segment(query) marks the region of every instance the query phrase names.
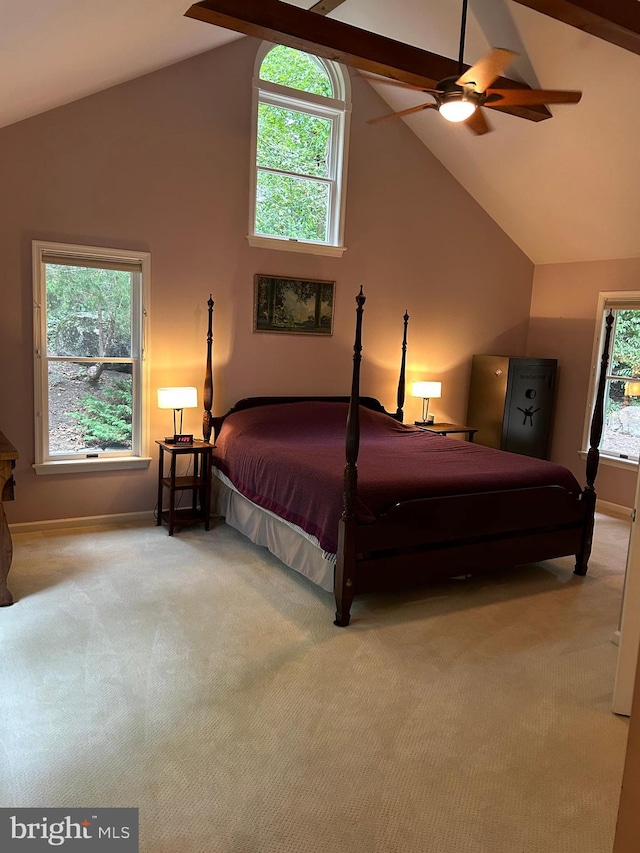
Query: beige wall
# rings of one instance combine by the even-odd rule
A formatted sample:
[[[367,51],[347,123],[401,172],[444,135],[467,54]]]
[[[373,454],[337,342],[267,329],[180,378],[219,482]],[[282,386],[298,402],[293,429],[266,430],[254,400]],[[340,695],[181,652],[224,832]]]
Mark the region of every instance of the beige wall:
[[[256,249],[247,245],[252,75],[258,42],[248,38],[0,131],[0,184],[4,189],[0,214],[0,281],[2,285],[0,427],[19,450],[16,500],[7,507],[10,522],[151,510],[155,503],[156,464],[147,471],[47,476],[34,475],[31,241],[37,239],[141,249],[152,252],[150,416],[152,439],[165,435],[172,416],[154,405],[158,385],[202,385],[206,339],[206,301],[211,291],[215,301],[215,411],[222,414],[236,399],[253,394],[349,391],[356,292],[362,282],[367,296],[364,332],[363,393],[373,394],[394,410],[404,309],[410,312],[408,379],[437,378],[443,381],[443,398],[432,408],[443,420],[464,418],[471,357],[474,352],[524,352],[534,266],[400,121],[375,126],[364,122],[386,108],[364,80],[353,79],[354,103],[348,183],[345,256],[337,259]],[[253,277],[256,272],[337,280],[334,336],[328,339],[252,334]],[[200,433],[201,412],[186,410],[184,429]],[[418,417],[421,402],[408,398],[407,419]]]
[[[559,358],[558,388],[551,454],[553,459],[573,470],[580,482],[584,484],[584,461],[577,455],[581,446],[590,376],[592,351],[599,293],[603,291],[640,290],[640,258],[583,263],[543,265],[535,268],[527,349],[527,355]],[[596,490],[600,499],[627,507],[633,507],[637,473],[636,469],[624,470],[601,464],[596,484]]]

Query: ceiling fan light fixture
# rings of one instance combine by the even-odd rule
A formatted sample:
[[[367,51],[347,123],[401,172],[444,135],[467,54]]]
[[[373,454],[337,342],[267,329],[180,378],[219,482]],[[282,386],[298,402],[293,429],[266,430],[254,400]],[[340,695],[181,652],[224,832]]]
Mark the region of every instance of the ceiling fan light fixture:
[[[478,105],[472,101],[460,96],[453,98],[450,97],[440,103],[438,108],[441,115],[447,120],[451,122],[462,122],[469,118],[475,111]]]

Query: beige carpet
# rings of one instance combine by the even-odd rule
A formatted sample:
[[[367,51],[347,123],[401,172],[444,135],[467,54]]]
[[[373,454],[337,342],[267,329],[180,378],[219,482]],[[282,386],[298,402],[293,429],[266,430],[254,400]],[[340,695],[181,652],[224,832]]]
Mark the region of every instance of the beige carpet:
[[[628,523],[600,516],[589,576],[576,579],[569,558],[470,581],[452,581],[408,594],[357,599],[350,628],[333,627],[333,600],[218,520],[209,533],[194,527],[169,538],[165,528],[128,526],[14,535],[15,559],[9,581],[18,603],[0,611],[0,806],[132,806],[140,808],[141,850],[150,853],[533,853],[611,853],[627,731],[626,721],[610,713],[616,654],[611,638],[617,626],[628,535]]]

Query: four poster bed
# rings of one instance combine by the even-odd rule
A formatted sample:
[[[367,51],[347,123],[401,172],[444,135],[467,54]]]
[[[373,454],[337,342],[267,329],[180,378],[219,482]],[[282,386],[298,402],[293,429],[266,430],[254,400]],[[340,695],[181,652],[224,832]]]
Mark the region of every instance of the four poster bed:
[[[211,416],[213,390],[211,360],[213,302],[210,298],[203,430],[206,441],[214,431],[216,448],[213,454],[214,507],[237,529],[324,588],[334,592],[336,603],[335,625],[348,626],[353,595],[485,570],[575,555],[575,574],[586,575],[592,542],[596,495],[594,487],[603,422],[604,382],[613,317],[608,318],[596,406],[593,416],[584,490],[569,470],[550,462],[431,434],[402,423],[408,317],[405,313],[397,411],[389,414],[375,398],[359,396],[364,296],[361,289],[357,302],[351,395],[347,397],[257,397],[240,400],[222,417]]]

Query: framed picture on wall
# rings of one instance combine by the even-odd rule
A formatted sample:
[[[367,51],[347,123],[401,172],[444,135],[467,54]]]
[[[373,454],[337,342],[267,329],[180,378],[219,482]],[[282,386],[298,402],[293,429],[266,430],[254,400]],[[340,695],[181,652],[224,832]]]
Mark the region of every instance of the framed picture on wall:
[[[254,280],[254,332],[262,332],[288,334],[332,335],[333,329],[335,282],[302,278],[290,278],[272,275],[256,274]]]

